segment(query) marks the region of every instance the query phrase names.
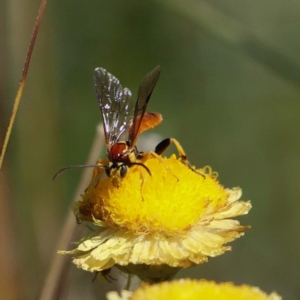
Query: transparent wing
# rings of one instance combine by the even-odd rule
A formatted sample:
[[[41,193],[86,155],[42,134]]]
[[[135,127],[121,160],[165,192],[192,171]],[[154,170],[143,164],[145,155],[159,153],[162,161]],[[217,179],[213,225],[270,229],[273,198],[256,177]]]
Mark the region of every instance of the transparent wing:
[[[160,66],[157,66],[149,73],[145,76],[139,88],[138,93],[137,101],[135,106],[133,119],[133,123],[129,131],[129,141],[132,147],[136,144],[136,141],[146,108],[149,101],[152,93],[160,75],[161,70]]]
[[[129,89],[125,88],[123,90],[122,86],[117,78],[102,68],[96,68],[94,74],[94,84],[103,120],[106,143],[108,149],[122,138],[122,140],[128,140],[129,136],[129,130],[132,126],[133,115],[134,113],[133,106],[130,104],[131,100],[131,93]]]

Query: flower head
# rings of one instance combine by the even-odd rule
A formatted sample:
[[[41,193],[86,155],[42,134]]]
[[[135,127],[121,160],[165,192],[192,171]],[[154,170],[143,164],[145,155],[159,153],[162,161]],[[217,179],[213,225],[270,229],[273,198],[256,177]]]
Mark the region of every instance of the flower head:
[[[220,300],[279,300],[282,298],[275,293],[268,295],[256,287],[252,287],[247,285],[236,286],[231,283],[224,283],[218,284],[211,281],[185,279],[187,280],[179,280],[152,285],[145,285],[134,292],[122,291],[120,296],[115,292],[111,292],[107,294],[107,300],[162,300],[166,299],[179,300],[209,299]]]
[[[151,171],[151,175],[141,165],[133,165],[124,179],[117,186],[113,178],[102,178],[96,168],[92,182],[77,205],[77,219],[93,222],[98,230],[82,241],[74,251],[62,252],[75,255],[73,261],[78,267],[92,272],[104,270],[115,265],[127,272],[134,273],[144,280],[157,281],[168,279],[182,267],[188,267],[205,262],[208,258],[219,255],[231,249],[227,244],[242,235],[247,226],[240,226],[238,221],[229,218],[245,214],[250,210],[251,206],[249,202],[237,201],[241,195],[241,189],[225,189],[217,180],[217,175],[208,167],[197,170],[200,174],[189,168],[173,155],[169,158],[163,158],[150,152],[144,156],[142,163]]]

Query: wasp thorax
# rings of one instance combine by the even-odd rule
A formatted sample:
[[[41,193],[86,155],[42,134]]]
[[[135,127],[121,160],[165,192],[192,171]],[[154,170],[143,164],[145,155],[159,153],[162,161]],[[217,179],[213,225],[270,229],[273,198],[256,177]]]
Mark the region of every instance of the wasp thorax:
[[[112,145],[109,151],[109,156],[112,161],[116,161],[120,160],[120,159],[128,149],[126,142],[119,142],[113,145]]]

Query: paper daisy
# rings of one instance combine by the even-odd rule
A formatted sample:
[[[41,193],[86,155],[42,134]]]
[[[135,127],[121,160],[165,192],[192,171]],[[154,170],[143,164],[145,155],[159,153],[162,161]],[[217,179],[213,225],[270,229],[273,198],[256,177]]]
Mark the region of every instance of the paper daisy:
[[[150,285],[145,285],[134,292],[122,291],[120,296],[115,292],[110,292],[106,295],[108,300],[163,300],[167,299],[178,300],[194,300],[203,299],[226,300],[281,300],[281,297],[274,292],[268,295],[256,287],[253,287],[246,285],[237,286],[231,283],[224,283],[218,284],[211,281],[185,279],[187,280],[178,280],[171,282],[165,282],[160,284]]]
[[[151,176],[146,168],[136,165],[130,167],[127,175],[116,185],[112,177],[102,177],[103,169],[96,167],[92,181],[82,197],[82,201],[78,202],[76,212],[78,220],[92,222],[97,229],[79,243],[76,249],[69,251],[61,251],[60,254],[72,254],[74,263],[80,268],[91,272],[102,271],[115,266],[126,272],[135,274],[143,280],[150,282],[157,282],[169,279],[181,268],[185,268],[206,262],[208,258],[218,256],[231,249],[227,244],[243,235],[243,231],[250,226],[240,226],[239,222],[230,218],[247,214],[251,207],[250,202],[238,201],[242,193],[240,188],[226,189],[217,180],[217,175],[208,167],[197,170],[202,176],[191,169],[173,155],[169,158],[162,158],[149,152],[143,157],[142,162],[151,172]]]

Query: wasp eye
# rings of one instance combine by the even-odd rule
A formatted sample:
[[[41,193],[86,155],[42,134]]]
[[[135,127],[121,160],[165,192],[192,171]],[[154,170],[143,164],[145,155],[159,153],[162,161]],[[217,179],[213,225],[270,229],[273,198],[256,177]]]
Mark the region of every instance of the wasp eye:
[[[110,166],[106,166],[105,168],[105,172],[108,177],[112,176],[111,175],[111,167]]]
[[[126,165],[124,165],[124,164],[120,166],[120,177],[123,178],[126,176],[127,172],[128,169]]]

